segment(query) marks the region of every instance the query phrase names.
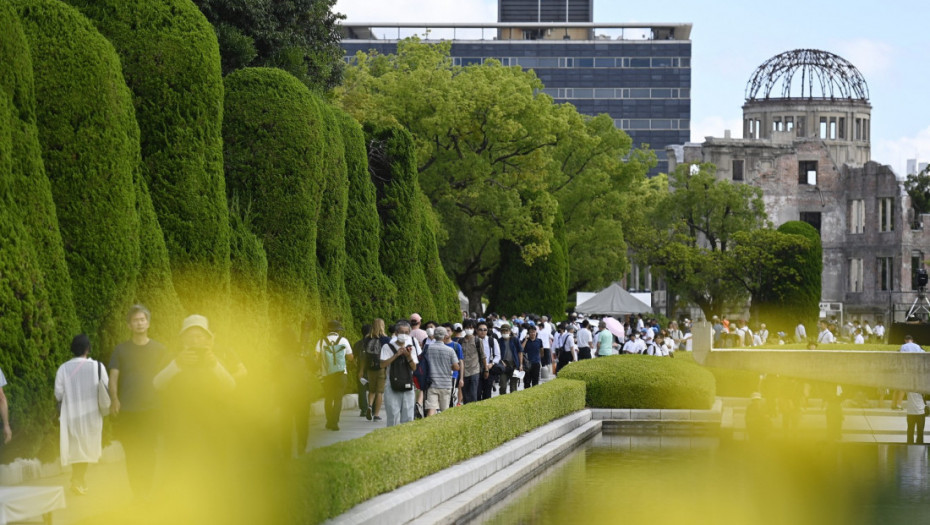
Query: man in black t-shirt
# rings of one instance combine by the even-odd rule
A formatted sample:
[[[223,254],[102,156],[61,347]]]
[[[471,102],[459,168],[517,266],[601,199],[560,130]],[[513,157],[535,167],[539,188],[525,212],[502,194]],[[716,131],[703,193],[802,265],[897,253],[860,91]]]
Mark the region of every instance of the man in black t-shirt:
[[[153,477],[158,434],[157,417],[158,402],[152,379],[165,365],[168,355],[164,345],[149,338],[150,312],[145,306],[135,305],[130,308],[127,318],[131,334],[131,339],[116,346],[109,361],[110,375],[109,389],[111,400],[111,413],[115,419],[117,436],[123,447],[130,486],[137,498],[144,498],[149,494]]]

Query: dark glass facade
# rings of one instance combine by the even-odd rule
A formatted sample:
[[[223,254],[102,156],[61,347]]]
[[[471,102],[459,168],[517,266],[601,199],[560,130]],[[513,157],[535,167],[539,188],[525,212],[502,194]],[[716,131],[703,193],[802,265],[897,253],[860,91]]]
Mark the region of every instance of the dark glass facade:
[[[453,40],[451,54],[456,65],[479,63],[488,58],[494,58],[509,66],[518,65],[526,69],[533,69],[544,84],[546,93],[560,103],[567,102],[575,105],[581,113],[593,115],[607,113],[614,119],[616,126],[631,135],[635,148],[645,144],[657,153],[659,164],[650,175],[667,171],[666,146],[690,142],[691,94],[691,42],[687,40]],[[374,49],[383,54],[396,53],[396,40],[345,40],[341,43],[349,58],[359,51]]]

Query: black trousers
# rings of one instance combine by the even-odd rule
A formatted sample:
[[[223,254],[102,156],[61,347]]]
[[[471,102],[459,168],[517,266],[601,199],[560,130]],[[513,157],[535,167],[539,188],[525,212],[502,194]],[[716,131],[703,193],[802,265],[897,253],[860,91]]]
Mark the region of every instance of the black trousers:
[[[590,347],[583,347],[578,349],[578,360],[592,359],[591,349]]]
[[[558,374],[563,367],[572,362],[572,351],[560,350],[558,354],[558,359],[556,367],[556,374]]]
[[[529,363],[528,367],[524,365],[524,369],[526,373],[524,377],[524,389],[530,388],[531,386],[535,386],[539,384],[539,380],[540,374],[541,364],[537,362],[533,363]]]
[[[489,399],[492,397],[492,392],[493,386],[496,376],[488,374],[487,377],[481,372],[479,383],[479,391],[478,395],[480,400]]]
[[[327,423],[327,426],[334,426],[338,425],[342,408],[342,400],[346,384],[346,373],[338,372],[324,377],[323,384],[325,396],[324,405]]]

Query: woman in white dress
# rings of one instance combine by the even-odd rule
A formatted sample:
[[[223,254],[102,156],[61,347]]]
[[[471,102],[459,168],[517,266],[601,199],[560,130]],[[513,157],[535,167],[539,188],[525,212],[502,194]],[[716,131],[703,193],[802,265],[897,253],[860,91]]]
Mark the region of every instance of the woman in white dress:
[[[103,419],[98,404],[97,389],[99,380],[108,386],[108,377],[105,368],[98,362],[88,357],[91,345],[87,335],[81,334],[73,338],[71,349],[74,358],[61,365],[57,371],[55,383],[55,397],[61,404],[60,417],[60,453],[63,466],[72,465],[71,491],[80,495],[87,493],[85,476],[89,463],[96,463],[101,456]]]

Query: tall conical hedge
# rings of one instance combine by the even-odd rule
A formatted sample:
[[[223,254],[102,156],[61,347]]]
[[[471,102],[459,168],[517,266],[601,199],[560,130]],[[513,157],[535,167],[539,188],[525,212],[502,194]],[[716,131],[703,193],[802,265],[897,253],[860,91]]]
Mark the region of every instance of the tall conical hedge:
[[[254,231],[262,240],[268,259],[268,283],[272,317],[285,326],[298,330],[302,321],[308,317],[317,322],[320,314],[316,248],[319,205],[324,185],[320,159],[325,143],[317,99],[304,84],[288,73],[274,68],[245,68],[226,76],[226,113],[224,125],[224,155],[229,196],[250,210]]]
[[[404,314],[396,309],[396,287],[382,272],[379,260],[382,226],[379,220],[376,189],[369,173],[365,135],[360,125],[348,114],[341,112],[336,114],[342,131],[349,184],[349,196],[345,228],[345,242],[347,258],[345,270],[345,284],[350,301],[352,312],[358,328],[363,324],[371,322],[375,318],[393,319]]]
[[[423,217],[423,226],[419,229],[420,247],[420,263],[424,270],[428,286],[432,292],[435,308],[435,314],[429,317],[441,322],[458,320],[461,316],[460,305],[458,299],[458,289],[445,271],[440,260],[437,238],[437,234],[441,229],[438,217],[432,211],[431,204],[424,192],[420,191],[420,207],[424,210]]]
[[[35,120],[32,67],[26,38],[13,7],[5,2],[0,4],[0,81],[0,240],[0,365],[9,383],[4,390],[8,397],[14,440],[0,450],[0,461],[34,456],[51,426],[54,415],[53,396],[49,393],[57,368],[69,353],[64,345],[78,329],[70,294],[71,285],[64,259],[50,187],[43,170]]]
[[[321,298],[322,316],[328,319],[339,319],[347,326],[354,326],[350,302],[345,284],[346,248],[345,232],[349,194],[349,184],[342,131],[337,115],[344,112],[319,99],[318,103],[324,141],[322,150],[316,158],[322,165],[322,178],[324,186],[320,207],[316,250]]]
[[[97,354],[108,352],[123,336],[125,329],[124,317],[131,300],[140,263],[139,244],[139,220],[136,210],[136,194],[133,177],[139,165],[139,137],[131,95],[122,76],[119,59],[112,46],[79,11],[57,0],[13,0],[30,46],[36,89],[37,124],[46,173],[50,181],[71,279],[75,307],[84,332],[89,334]]]
[[[231,239],[231,290],[230,315],[234,345],[249,370],[267,372],[269,352],[265,351],[269,340],[274,333],[269,325],[267,288],[268,270],[268,260],[260,238],[251,229],[250,210],[242,209],[236,200],[230,203]]]
[[[570,273],[564,227],[564,222],[559,211],[553,224],[553,238],[550,255],[537,259],[530,266],[524,262],[520,247],[509,241],[501,240],[501,257],[500,264],[493,278],[493,285],[490,292],[490,310],[507,315],[523,312],[534,312],[541,315],[546,314],[558,319],[564,317]]]
[[[423,209],[419,196],[418,174],[415,162],[416,152],[412,137],[408,131],[399,127],[378,128],[366,126],[366,137],[369,147],[369,165],[377,190],[377,205],[382,227],[380,259],[383,272],[397,287],[397,310],[402,317],[417,312],[426,317],[436,316],[434,300],[420,258],[421,243],[419,237],[420,229],[423,225]]]
[[[224,317],[223,305],[228,297],[229,275],[229,225],[222,157],[223,86],[217,40],[213,28],[190,0],[67,0],[91,20],[102,34],[112,42],[121,59],[125,80],[132,91],[140,130],[144,177],[148,185],[170,256],[175,288],[186,310]]]

